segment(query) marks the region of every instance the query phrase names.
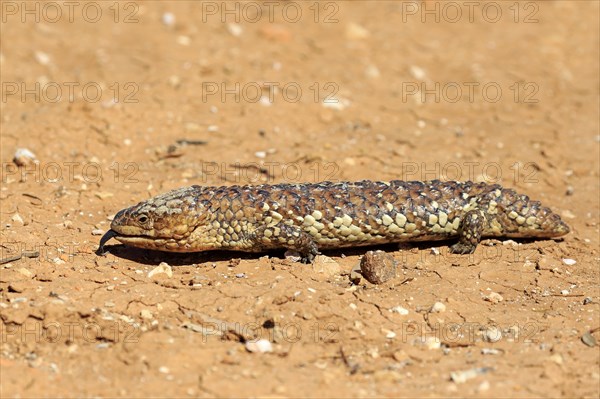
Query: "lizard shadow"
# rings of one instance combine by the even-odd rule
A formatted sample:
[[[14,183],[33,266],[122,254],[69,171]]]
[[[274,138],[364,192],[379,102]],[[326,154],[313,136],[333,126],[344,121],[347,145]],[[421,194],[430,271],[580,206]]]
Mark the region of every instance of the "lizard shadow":
[[[162,262],[166,262],[172,266],[181,266],[204,263],[228,261],[235,259],[258,259],[266,255],[275,258],[284,259],[285,249],[276,250],[260,253],[221,250],[191,253],[182,253],[166,252],[127,246],[122,244],[106,246],[107,251],[105,256],[112,256],[147,265],[157,265]],[[441,241],[424,241],[405,243],[394,243],[324,250],[319,252],[326,256],[342,258],[348,256],[360,256],[371,250],[381,250],[388,253],[397,253],[401,250],[408,251],[414,250],[421,251],[427,251],[437,247],[443,255],[458,257],[465,256],[450,253],[450,246],[457,241],[450,239]],[[520,244],[527,244],[548,240],[532,238],[523,238],[513,240]],[[483,244],[484,248],[500,249],[505,248],[501,243],[490,246]],[[555,238],[551,241],[562,242],[563,238]],[[537,248],[530,248],[529,251],[537,251]]]

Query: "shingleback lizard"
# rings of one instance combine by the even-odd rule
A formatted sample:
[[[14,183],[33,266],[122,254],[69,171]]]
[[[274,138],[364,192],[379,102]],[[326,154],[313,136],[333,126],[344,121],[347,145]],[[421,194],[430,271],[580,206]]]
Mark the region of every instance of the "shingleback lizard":
[[[115,215],[110,229],[101,239],[98,253],[104,253],[104,244],[113,237],[126,245],[170,252],[195,252],[213,250],[230,250],[252,252],[262,252],[277,248],[286,248],[298,251],[306,262],[312,261],[319,250],[400,242],[459,239],[451,248],[451,252],[463,254],[472,253],[483,237],[521,237],[553,238],[567,234],[570,228],[550,209],[510,189],[484,183],[441,181],[394,181],[387,182],[372,181],[206,187],[196,185],[171,191],[120,211]]]

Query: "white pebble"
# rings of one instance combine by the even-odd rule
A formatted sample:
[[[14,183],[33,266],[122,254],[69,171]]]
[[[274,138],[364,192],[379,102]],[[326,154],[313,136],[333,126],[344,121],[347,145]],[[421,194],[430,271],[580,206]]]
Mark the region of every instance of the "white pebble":
[[[147,277],[150,278],[157,274],[161,274],[161,273],[165,274],[170,278],[173,274],[171,266],[169,265],[165,262],[161,262],[160,264],[148,273]]]
[[[18,214],[14,214],[11,219],[12,221],[22,226],[24,225],[24,222],[21,216],[17,213]]]
[[[502,338],[502,333],[500,329],[494,326],[493,326],[486,329],[483,336],[484,341],[494,343],[500,341]]]
[[[152,319],[153,317],[152,313],[147,309],[142,309],[140,312],[140,317],[144,319]]]
[[[488,301],[492,303],[498,303],[503,301],[503,297],[499,293],[493,292],[492,291],[489,295],[484,297],[484,300]]]
[[[569,295],[570,291],[565,289],[566,290],[561,290],[561,294],[564,295]]]
[[[49,55],[41,51],[36,51],[35,53],[35,57],[38,62],[42,65],[47,65],[50,63],[50,59]]]
[[[230,34],[237,37],[241,36],[243,32],[243,29],[240,24],[234,23],[229,23],[227,26],[227,28]]]
[[[414,65],[413,64],[410,68],[410,71],[414,78],[419,80],[423,80],[426,76],[426,74],[424,70],[418,66]]]
[[[93,229],[91,233],[92,235],[99,236],[104,234],[104,230],[100,229]]]
[[[273,350],[271,342],[265,339],[260,339],[257,341],[247,341],[245,346],[248,351],[254,353],[261,353],[272,352]]]
[[[170,12],[165,12],[162,16],[162,21],[164,25],[171,27],[175,24],[176,19],[174,14]]]
[[[191,38],[187,36],[183,35],[181,35],[177,37],[177,43],[184,46],[189,46],[191,42]]]
[[[165,366],[162,366],[159,368],[159,372],[164,374],[168,374],[170,372],[169,368]]]
[[[409,313],[409,311],[405,308],[401,306],[395,306],[389,310],[390,312],[397,313],[401,315],[408,315]]]
[[[217,132],[219,131],[219,127],[216,125],[210,125],[207,127],[207,131],[213,133],[213,132]]]
[[[264,151],[258,151],[254,154],[257,158],[261,158],[261,159],[266,157],[266,152]]]
[[[18,148],[15,152],[13,159],[14,163],[18,166],[25,166],[34,163],[38,162],[35,154],[26,148]]]
[[[437,302],[433,304],[430,310],[431,313],[440,313],[445,312],[446,308],[446,307],[443,303],[439,302]]]
[[[562,260],[564,264],[565,264],[569,266],[575,265],[577,263],[576,260],[568,258],[563,258]]]

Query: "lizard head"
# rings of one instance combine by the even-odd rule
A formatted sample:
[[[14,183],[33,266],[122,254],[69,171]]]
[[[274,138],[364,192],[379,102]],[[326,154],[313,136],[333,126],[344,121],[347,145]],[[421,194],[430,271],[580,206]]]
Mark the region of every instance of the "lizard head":
[[[113,219],[110,230],[102,237],[98,251],[103,254],[103,247],[108,240],[114,238],[124,244],[136,247],[173,252],[188,252],[189,242],[195,229],[205,220],[204,204],[197,202],[197,197],[194,193],[194,187],[188,187],[172,191],[155,197],[119,211]]]

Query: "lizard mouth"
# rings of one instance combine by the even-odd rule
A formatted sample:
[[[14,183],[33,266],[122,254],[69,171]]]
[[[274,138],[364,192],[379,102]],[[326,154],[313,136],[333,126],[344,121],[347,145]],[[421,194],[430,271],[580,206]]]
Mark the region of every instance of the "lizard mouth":
[[[151,237],[139,235],[123,235],[112,229],[110,229],[103,235],[100,241],[98,249],[95,254],[102,256],[109,252],[104,249],[106,244],[110,239],[114,238],[124,244],[125,244],[137,247],[148,248],[152,248],[156,247],[152,244],[155,240]]]

